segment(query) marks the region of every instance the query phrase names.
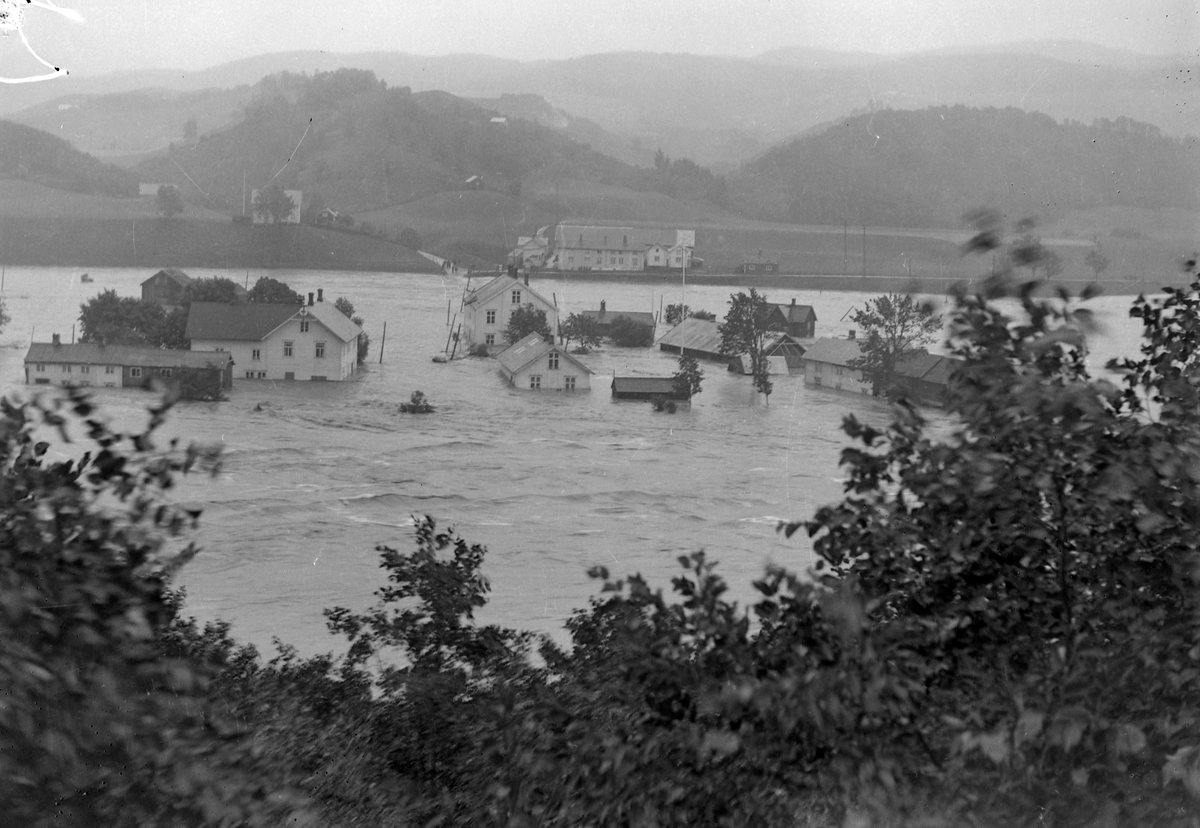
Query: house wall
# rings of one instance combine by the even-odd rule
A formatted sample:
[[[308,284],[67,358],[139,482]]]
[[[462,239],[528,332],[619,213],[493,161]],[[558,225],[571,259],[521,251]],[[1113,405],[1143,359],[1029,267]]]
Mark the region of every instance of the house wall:
[[[120,365],[97,365],[77,363],[38,363],[30,362],[25,364],[26,372],[26,383],[33,385],[88,386],[98,386],[119,387],[123,385]]]
[[[336,381],[348,379],[354,375],[357,362],[357,341],[343,342],[327,328],[314,318],[309,317],[307,331],[302,330],[302,319],[291,320],[261,341],[205,340],[193,339],[192,351],[222,351],[230,353],[234,361],[233,377],[237,379],[252,379],[309,381],[315,378]],[[316,344],[324,341],[324,357],[316,357]],[[284,355],[286,342],[291,342],[291,356]]]
[[[861,371],[844,366],[808,359],[804,359],[805,384],[871,395],[872,391],[869,381],[863,380]]]
[[[558,253],[557,267],[561,270],[627,271],[644,269],[646,263],[644,253],[622,249],[589,249],[563,248]]]
[[[543,391],[549,390],[564,391],[568,377],[574,377],[576,391],[590,389],[590,374],[580,368],[565,357],[560,351],[559,353],[559,366],[556,370],[549,367],[549,354],[543,356],[511,375],[502,369],[502,372],[514,387],[523,390],[531,390],[531,376],[541,377],[539,389]]]
[[[467,348],[474,344],[505,345],[504,333],[512,312],[525,304],[531,304],[535,307],[546,312],[547,320],[552,333],[557,334],[558,327],[556,310],[552,304],[543,301],[521,284],[502,292],[482,303],[475,302],[467,304],[461,337],[468,343]],[[494,322],[488,322],[488,311],[494,311]],[[519,301],[513,302],[513,291],[519,291]],[[494,338],[491,344],[486,340],[489,334]]]

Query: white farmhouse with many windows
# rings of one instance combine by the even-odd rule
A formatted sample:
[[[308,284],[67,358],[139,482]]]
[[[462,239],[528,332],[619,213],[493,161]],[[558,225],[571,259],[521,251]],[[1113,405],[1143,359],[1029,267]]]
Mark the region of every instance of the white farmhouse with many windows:
[[[539,390],[574,391],[590,389],[591,370],[559,345],[545,340],[538,334],[532,333],[499,354],[498,359],[501,374],[516,388]]]
[[[354,375],[357,362],[358,340],[362,330],[332,305],[324,302],[322,297],[314,303],[310,293],[308,305],[191,303],[186,330],[193,351],[222,351],[231,353],[234,361],[234,377],[241,379],[336,381],[348,379]]]
[[[469,346],[481,344],[493,348],[505,347],[504,333],[511,313],[526,304],[546,312],[547,322],[552,333],[557,333],[557,311],[554,305],[524,283],[503,274],[471,292],[464,301],[464,317],[461,336]]]

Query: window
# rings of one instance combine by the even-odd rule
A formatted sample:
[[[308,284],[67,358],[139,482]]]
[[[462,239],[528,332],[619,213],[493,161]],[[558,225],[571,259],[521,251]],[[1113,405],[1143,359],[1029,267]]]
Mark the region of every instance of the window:
[[[489,346],[495,345],[495,334],[490,333],[485,335],[485,344]]]
[[[325,358],[326,343],[324,342],[317,342],[315,348],[315,358]]]
[[[254,379],[255,377],[255,372],[253,371],[246,371],[245,374],[245,378],[248,379]]]
[[[556,352],[551,352],[548,356],[548,366],[550,370],[557,370],[559,367],[559,354]]]
[[[814,373],[822,373],[822,363],[816,362],[814,365]]]
[[[159,373],[160,377],[170,377],[172,374],[172,368],[160,368]]]
[[[61,366],[61,371],[64,373],[71,373],[71,366],[69,365],[65,365],[65,364]]]
[[[576,386],[576,376],[565,376],[564,379],[564,390],[570,391],[575,390]]]
[[[107,374],[111,374],[115,373],[115,371],[114,366],[110,365],[106,366],[105,367],[105,373]]]
[[[541,375],[530,375],[530,389],[540,389],[542,379]]]
[[[252,349],[252,360],[256,361],[260,360],[261,356],[261,349]]]
[[[40,363],[36,365],[36,371],[40,372],[44,372],[45,370],[45,365]]]
[[[511,304],[519,305],[521,301],[521,290],[513,290],[511,293]]]
[[[309,331],[309,321],[306,319],[300,321],[300,332],[305,333]]]
[[[492,325],[496,323],[496,310],[488,310],[486,313],[486,324]]]
[[[575,258],[573,254],[567,256],[567,261],[568,265],[574,265],[575,263]]]
[[[142,377],[142,367],[130,367],[130,376],[133,378],[138,378]]]
[[[844,370],[842,366],[837,366],[835,370],[835,373],[840,376],[844,374]]]
[[[283,345],[284,349],[284,357],[293,357],[293,351],[294,341],[284,341]]]
[[[294,381],[295,377],[293,372],[285,372],[284,377],[284,381]]]
[[[80,368],[81,373],[90,373],[90,366],[88,365],[81,365]]]
[[[822,385],[822,379],[820,376],[816,376],[815,378],[814,376],[813,384],[818,386]]]

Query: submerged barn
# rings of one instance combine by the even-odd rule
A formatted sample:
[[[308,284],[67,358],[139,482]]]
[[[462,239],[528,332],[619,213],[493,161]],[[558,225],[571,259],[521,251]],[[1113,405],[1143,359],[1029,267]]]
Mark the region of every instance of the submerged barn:
[[[658,339],[660,350],[704,360],[721,362],[727,365],[731,364],[732,356],[720,352],[721,336],[718,322],[693,317],[689,317]]]
[[[57,333],[51,343],[32,343],[25,358],[26,383],[33,385],[123,387],[146,387],[156,383],[177,385],[184,399],[214,400],[231,387],[233,364],[229,353],[199,352],[145,347],[91,343],[62,344]]]
[[[612,395],[613,399],[634,400],[652,400],[658,398],[678,400],[685,400],[689,399],[687,395],[679,391],[675,386],[673,377],[613,377],[612,384]]]

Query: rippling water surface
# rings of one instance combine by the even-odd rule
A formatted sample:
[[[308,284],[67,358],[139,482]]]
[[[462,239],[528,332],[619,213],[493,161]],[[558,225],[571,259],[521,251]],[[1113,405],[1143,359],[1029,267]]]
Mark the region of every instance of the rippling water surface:
[[[188,480],[179,496],[206,506],[197,538],[203,551],[182,573],[190,611],[201,619],[228,619],[238,637],[267,648],[276,636],[310,654],[339,646],[325,631],[321,609],[336,605],[365,608],[382,581],[376,545],[412,548],[412,515],[427,513],[490,549],[485,568],[494,590],[482,619],[563,636],[561,623],[597,591],[586,570],[600,563],[617,575],[639,572],[666,588],[681,555],[703,548],[716,560],[739,601],[753,598],[751,584],[769,561],[801,572],[812,563],[811,547],[801,534],[786,540],[774,530],[779,520],[804,517],[841,495],[838,454],[846,442],[839,425],[846,412],[878,425],[887,421],[888,407],[875,399],[804,386],[800,377],[776,377],[769,407],[756,403],[749,380],[707,363],[703,393],[677,414],[654,413],[646,403],[612,401],[608,385],[610,375],[670,375],[676,360],[656,350],[606,348],[584,358],[596,372],[592,390],[569,395],[512,390],[501,380],[491,359],[432,363],[447,341],[447,303],[456,312],[467,279],[424,275],[271,271],[302,294],[323,287],[329,300],[344,295],[354,303],[373,341],[368,369],[348,383],[292,384],[237,380],[226,403],[178,405],[165,431],[183,438],[223,444],[226,459],[220,477]],[[7,393],[30,394],[23,383],[23,359],[28,343],[60,332],[68,342],[81,302],[107,287],[134,296],[150,269],[92,269],[93,284],[80,284],[81,269],[6,268],[4,295],[13,320],[0,337],[0,379]],[[598,306],[603,298],[610,310],[658,310],[662,287],[542,280],[533,285],[566,312]],[[854,293],[768,291],[769,299],[814,305],[820,335],[845,335],[844,313],[868,297]],[[1116,353],[1134,353],[1137,330],[1126,317],[1127,297],[1095,301],[1108,330],[1093,346],[1098,365]],[[132,390],[97,389],[99,403],[115,422],[130,428],[141,420],[149,396]],[[687,287],[687,304],[723,314],[731,287]],[[400,415],[396,408],[419,388],[438,409],[432,416]],[[188,269],[194,277],[221,275],[242,281],[246,272]],[[388,332],[381,365],[378,351],[385,320]],[[668,289],[666,302],[680,301],[677,287]]]

